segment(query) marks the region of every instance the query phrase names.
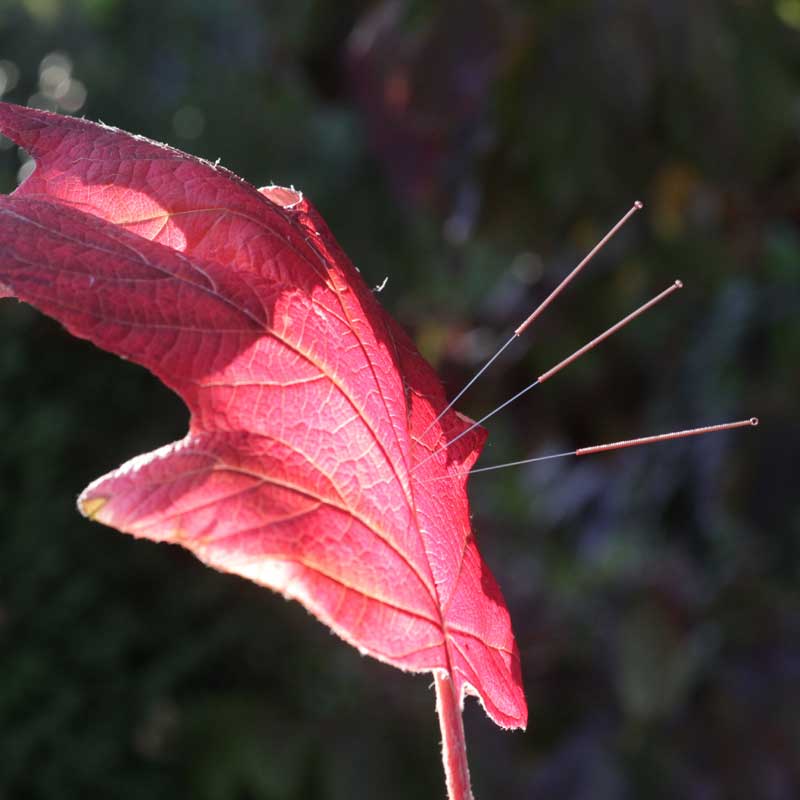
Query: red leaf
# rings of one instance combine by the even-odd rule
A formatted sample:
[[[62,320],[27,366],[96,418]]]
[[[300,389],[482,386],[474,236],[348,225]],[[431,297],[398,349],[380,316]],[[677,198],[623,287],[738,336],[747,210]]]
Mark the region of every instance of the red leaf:
[[[0,294],[13,294],[61,321],[71,333],[147,367],[182,397],[192,413],[186,438],[133,460],[90,485],[78,499],[84,514],[139,537],[182,544],[210,566],[247,577],[297,600],[359,650],[405,670],[448,672],[459,695],[477,693],[492,720],[504,727],[524,727],[527,717],[517,652],[504,600],[472,537],[464,476],[479,454],[486,433],[478,428],[445,450],[437,451],[469,423],[453,411],[431,425],[446,403],[440,381],[406,335],[383,310],[313,208],[297,191],[275,187],[258,191],[228,171],[165,146],[98,124],[0,103],[0,130],[33,155],[38,167],[12,196],[0,197]]]

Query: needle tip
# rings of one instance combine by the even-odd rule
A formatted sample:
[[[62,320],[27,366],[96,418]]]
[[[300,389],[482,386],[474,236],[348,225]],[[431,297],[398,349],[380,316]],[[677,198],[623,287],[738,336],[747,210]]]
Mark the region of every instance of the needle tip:
[[[674,286],[679,289],[683,288],[683,283],[680,279],[678,279],[674,281]]]
[[[758,426],[760,420],[756,417],[752,417],[751,419],[750,417],[750,425],[753,426]]]
[[[641,201],[638,200],[633,203],[635,210],[639,211],[640,210],[644,207],[644,205]]]

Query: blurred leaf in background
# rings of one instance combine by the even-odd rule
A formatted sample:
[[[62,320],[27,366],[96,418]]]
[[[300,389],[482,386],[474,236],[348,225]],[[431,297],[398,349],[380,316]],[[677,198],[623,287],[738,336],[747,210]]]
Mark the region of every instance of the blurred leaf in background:
[[[793,798],[800,795],[800,492],[794,460],[800,446],[800,4],[794,0],[645,0],[431,2],[423,0],[204,3],[103,0],[0,0],[0,95],[6,100],[96,118],[222,163],[256,184],[291,183],[308,193],[372,286],[389,279],[380,299],[413,333],[453,394],[636,198],[647,207],[458,406],[479,417],[678,276],[687,283],[683,293],[493,419],[483,465],[757,413],[763,424],[752,431],[475,476],[471,483],[476,533],[509,601],[521,650],[532,719],[528,734],[502,734],[470,702],[465,715],[477,798]],[[427,677],[403,675],[350,651],[295,606],[244,582],[211,572],[179,550],[136,542],[83,521],[74,510],[74,497],[92,479],[132,456],[183,435],[187,419],[181,404],[143,370],[93,350],[24,306],[6,300],[0,310],[0,798],[207,798],[211,800],[441,797],[437,734]],[[0,139],[0,190],[9,191],[33,168],[26,155]]]

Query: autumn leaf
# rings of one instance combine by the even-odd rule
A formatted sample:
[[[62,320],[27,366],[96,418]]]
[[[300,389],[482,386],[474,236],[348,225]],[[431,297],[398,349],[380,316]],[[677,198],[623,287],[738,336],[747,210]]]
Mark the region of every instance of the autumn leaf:
[[[183,545],[212,567],[243,576],[299,601],[341,637],[364,653],[407,671],[431,671],[450,680],[459,703],[467,692],[477,695],[490,717],[503,728],[524,727],[527,717],[518,655],[502,593],[478,551],[471,526],[464,476],[478,456],[486,435],[479,427],[445,448],[470,422],[452,410],[435,420],[447,404],[440,381],[403,331],[381,307],[311,204],[298,191],[274,186],[258,190],[226,170],[163,145],[106,126],[0,103],[0,130],[33,156],[37,169],[11,196],[0,196],[0,294],[13,295],[60,321],[71,333],[148,368],[186,402],[192,416],[184,439],[136,458],[91,484],[77,501],[83,514],[134,536]]]

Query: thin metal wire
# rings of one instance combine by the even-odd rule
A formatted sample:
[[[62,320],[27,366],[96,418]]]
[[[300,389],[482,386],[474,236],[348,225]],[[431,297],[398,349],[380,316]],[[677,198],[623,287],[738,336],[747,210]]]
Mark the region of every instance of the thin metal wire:
[[[420,438],[422,439],[430,430],[455,404],[461,397],[480,377],[501,354],[517,337],[516,332],[506,342],[481,368],[467,383],[439,414],[429,425],[425,430]]]
[[[574,451],[567,452],[531,458],[513,462],[509,462],[505,464],[483,467],[471,470],[470,474],[491,471],[507,467],[523,465],[532,463],[575,455]]]
[[[457,478],[482,472],[486,472],[514,466],[523,465],[531,463],[575,455],[575,451],[570,451],[565,453],[553,454],[496,465],[474,469],[467,472],[462,472],[421,481],[419,483],[426,483]]]
[[[512,397],[477,421],[463,431],[455,437],[431,453],[418,463],[411,471],[414,471],[440,452],[447,450],[453,444],[459,440],[477,427],[539,384],[538,380],[530,384]]]

